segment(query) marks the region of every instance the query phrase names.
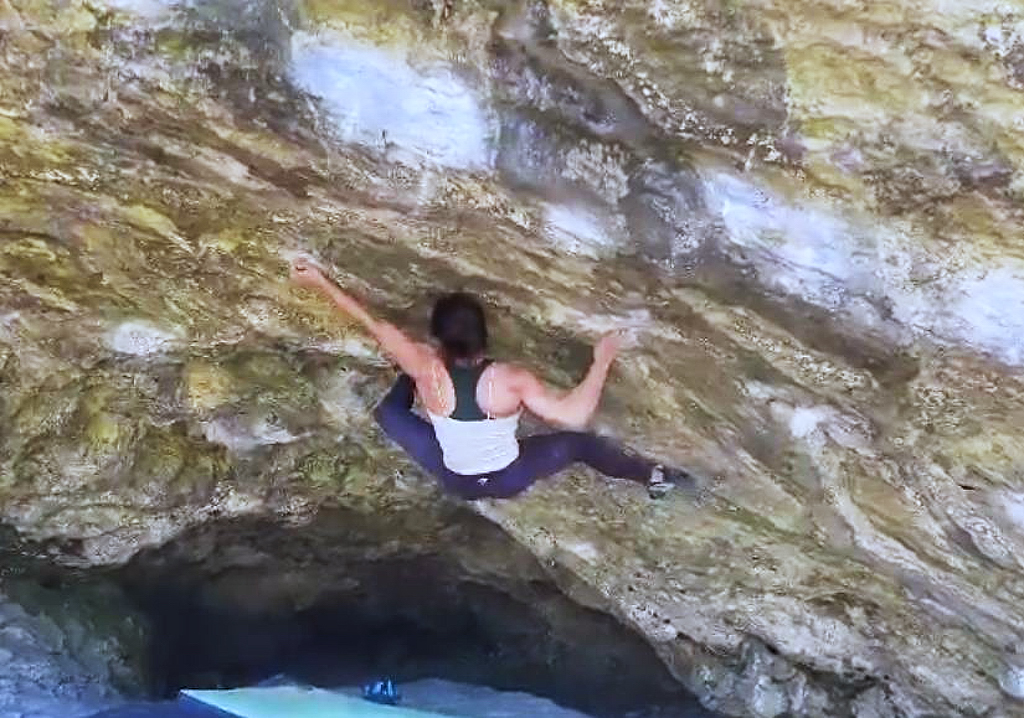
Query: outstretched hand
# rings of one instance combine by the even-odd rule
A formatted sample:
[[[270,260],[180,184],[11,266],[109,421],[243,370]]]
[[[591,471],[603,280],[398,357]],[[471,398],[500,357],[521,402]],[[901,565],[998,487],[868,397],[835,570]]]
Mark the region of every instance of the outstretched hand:
[[[623,332],[619,331],[613,331],[603,336],[596,345],[594,349],[594,359],[595,363],[606,363],[610,365],[621,348],[625,340],[625,336]]]
[[[290,276],[292,281],[301,286],[314,289],[321,288],[326,284],[328,280],[320,269],[306,259],[298,259],[292,265]]]

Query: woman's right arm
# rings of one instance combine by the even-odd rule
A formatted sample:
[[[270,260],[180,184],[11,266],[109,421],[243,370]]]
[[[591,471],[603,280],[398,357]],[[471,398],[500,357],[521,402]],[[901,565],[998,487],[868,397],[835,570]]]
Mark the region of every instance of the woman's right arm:
[[[521,400],[531,412],[547,422],[561,427],[578,430],[586,427],[596,411],[605,382],[612,363],[622,343],[621,334],[613,333],[602,338],[594,349],[594,359],[584,379],[572,390],[564,392],[551,388],[527,370],[520,370],[515,381]]]
[[[432,352],[425,346],[414,341],[398,328],[388,322],[376,319],[355,299],[349,295],[328,278],[314,265],[305,260],[298,260],[293,265],[291,275],[293,281],[301,286],[320,291],[340,309],[363,325],[377,341],[381,347],[403,371],[418,380],[425,376],[435,358]]]

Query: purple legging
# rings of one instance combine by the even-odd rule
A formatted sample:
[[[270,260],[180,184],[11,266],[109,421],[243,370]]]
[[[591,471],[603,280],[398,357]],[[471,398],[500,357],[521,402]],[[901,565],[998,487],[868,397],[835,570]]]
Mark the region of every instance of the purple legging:
[[[487,497],[509,498],[525,490],[537,480],[548,477],[579,461],[608,476],[647,483],[654,464],[628,453],[608,440],[589,433],[565,432],[531,436],[520,440],[520,456],[505,468],[488,474],[468,476],[455,473],[444,466],[441,449],[431,424],[411,411],[414,399],[414,381],[403,373],[375,411],[374,416],[385,433],[405,450],[415,462],[438,478],[445,489],[465,499],[475,499]]]

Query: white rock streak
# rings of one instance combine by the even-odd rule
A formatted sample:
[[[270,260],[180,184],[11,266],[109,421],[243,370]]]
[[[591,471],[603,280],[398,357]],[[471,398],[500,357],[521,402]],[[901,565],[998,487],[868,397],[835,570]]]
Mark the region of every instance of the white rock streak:
[[[312,35],[297,32],[293,37],[291,75],[296,84],[321,99],[331,114],[331,129],[340,140],[389,150],[390,158],[413,164],[423,163],[470,169],[489,168],[493,163],[492,120],[475,92],[446,65],[439,63],[413,65],[400,54],[328,34]]]
[[[893,238],[884,232],[898,230],[869,229],[811,203],[790,202],[744,179],[722,172],[707,172],[703,187],[710,209],[722,219],[729,244],[744,251],[746,261],[756,268],[763,283],[830,311],[844,311],[865,327],[873,327],[890,320],[916,338],[925,337],[949,345],[961,345],[1013,365],[1024,365],[1024,263],[1006,258],[997,263],[980,257],[968,257],[968,267],[938,265],[937,279],[923,283],[914,276],[917,264],[911,248],[901,256],[890,257],[894,247],[914,248],[917,243],[914,237]],[[866,299],[889,305],[891,317],[884,320]]]

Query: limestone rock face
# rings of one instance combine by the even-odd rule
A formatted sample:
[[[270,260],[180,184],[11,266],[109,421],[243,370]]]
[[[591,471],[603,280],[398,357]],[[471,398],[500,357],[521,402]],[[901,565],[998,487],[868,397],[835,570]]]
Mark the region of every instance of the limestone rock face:
[[[135,668],[143,661],[139,651],[143,644],[143,634],[139,618],[115,591],[94,587],[79,587],[75,592],[62,594],[24,581],[17,581],[11,588],[12,595],[0,595],[0,665],[4,666],[0,680],[0,715],[4,718],[42,718],[55,715],[70,716],[91,715],[120,701],[119,690],[136,691],[142,678]],[[27,611],[22,604],[32,606]]]
[[[634,335],[610,382],[597,427],[661,460],[693,468],[713,486],[710,502],[650,502],[640,488],[574,472],[508,502],[482,502],[475,508],[537,559],[565,594],[640,633],[681,683],[718,711],[750,716],[1011,716],[1023,711],[1019,646],[1024,645],[1024,253],[1020,240],[1024,186],[1024,7],[1004,2],[772,2],[399,0],[354,2],[0,0],[0,519],[74,567],[116,566],[209,521],[245,516],[303,525],[329,505],[365,516],[420,515],[424,550],[448,550],[437,489],[375,431],[369,412],[392,375],[369,341],[322,303],[286,284],[287,261],[303,253],[317,258],[378,313],[412,328],[423,326],[432,293],[459,287],[481,293],[492,306],[496,355],[520,360],[562,386],[579,377],[600,331],[627,326]],[[469,550],[462,565],[487,559]]]

